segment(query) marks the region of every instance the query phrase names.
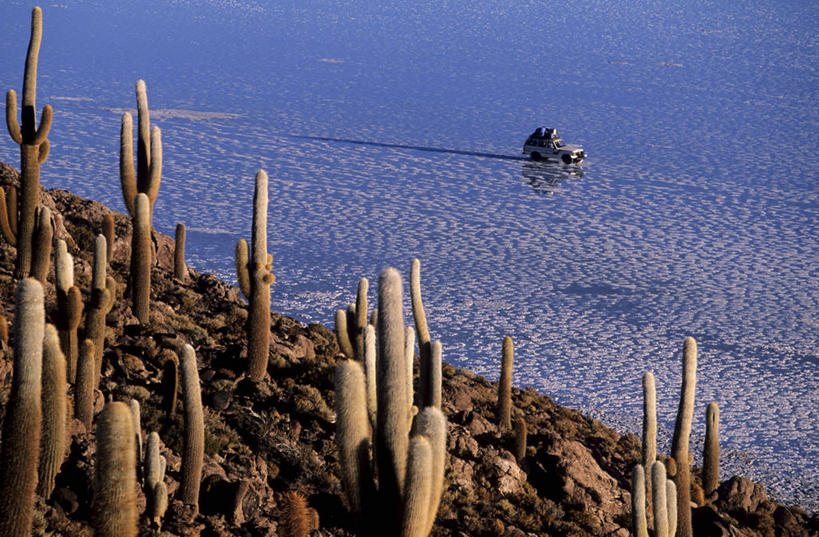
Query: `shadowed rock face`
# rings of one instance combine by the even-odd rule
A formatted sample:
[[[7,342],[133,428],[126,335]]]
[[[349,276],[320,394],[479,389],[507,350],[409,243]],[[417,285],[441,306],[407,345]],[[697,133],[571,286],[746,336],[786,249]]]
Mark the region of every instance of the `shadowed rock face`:
[[[335,442],[333,378],[338,348],[334,334],[320,324],[304,325],[292,319],[272,313],[269,380],[256,384],[242,379],[247,366],[244,326],[248,311],[236,288],[191,269],[188,282],[173,279],[173,238],[153,232],[156,255],[152,278],[151,323],[143,328],[132,315],[128,301],[118,299],[107,319],[107,339],[96,411],[100,411],[105,398],[140,400],[144,436],[155,430],[161,437],[160,452],[167,460],[166,481],[170,503],[161,528],[176,535],[275,535],[286,492],[299,491],[318,512],[322,535],[349,535],[356,526],[343,505]],[[621,435],[574,410],[564,408],[532,390],[512,389],[512,418],[525,417],[529,430],[527,456],[517,463],[513,454],[514,437],[499,432],[495,422],[497,383],[444,364],[442,408],[450,422],[445,490],[432,536],[529,535],[629,535],[631,469],[640,459],[640,442],[634,435]],[[819,532],[819,518],[796,508],[783,508],[768,500],[761,486],[739,477],[722,483],[712,504],[694,510],[695,535],[806,536]],[[162,374],[169,351],[178,351],[186,342],[196,348],[205,414],[205,453],[199,515],[176,499],[183,443],[181,405],[170,419],[163,407]],[[48,530],[69,535],[90,535],[89,524],[95,439],[76,419],[69,424],[72,449],[57,478],[52,509],[39,498],[36,507]],[[87,302],[94,237],[100,232],[107,207],[57,189],[42,193],[41,200],[58,216],[55,237],[65,239],[75,260],[75,282]],[[130,254],[130,218],[114,213],[116,237],[109,273],[124,287]],[[14,250],[0,244],[0,313],[12,321]],[[4,416],[11,371],[10,351],[0,348],[0,419]],[[47,316],[56,308],[52,274],[45,288]],[[16,171],[0,164],[0,185],[16,181]],[[140,491],[136,509],[144,511],[147,501]],[[341,305],[327,304],[328,312]]]

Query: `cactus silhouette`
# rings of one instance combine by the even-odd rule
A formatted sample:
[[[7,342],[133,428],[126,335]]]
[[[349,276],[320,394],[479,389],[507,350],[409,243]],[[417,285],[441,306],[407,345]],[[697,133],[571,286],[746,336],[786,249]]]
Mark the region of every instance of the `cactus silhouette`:
[[[715,401],[708,404],[706,411],[706,430],[703,457],[703,487],[705,495],[709,495],[716,490],[719,484],[719,409]]]
[[[107,404],[99,416],[96,429],[97,449],[94,480],[93,523],[95,537],[135,537],[137,533],[137,519],[136,498],[137,494],[135,434],[133,428],[132,414],[127,404],[120,402],[112,402]]]
[[[3,462],[0,466],[0,535],[7,537],[29,537],[32,527],[35,488],[37,484],[37,469],[40,446],[42,413],[41,400],[41,380],[44,333],[44,319],[43,290],[41,284],[33,278],[26,278],[17,285],[15,296],[16,303],[14,325],[15,341],[12,383],[4,421],[0,458]]]
[[[179,492],[179,497],[185,504],[194,505],[198,510],[198,503],[204,453],[204,418],[196,357],[193,347],[187,344],[182,348],[181,366],[182,388],[184,407],[184,436],[181,474]]]
[[[11,212],[6,204],[1,204],[0,211],[6,213],[5,217],[0,219],[8,222],[10,226],[3,226],[5,236],[7,231],[13,231],[17,254],[14,277],[20,279],[30,276],[31,271],[36,208],[39,204],[40,188],[39,180],[40,166],[47,158],[49,150],[48,134],[51,127],[53,112],[49,104],[43,108],[39,128],[36,123],[36,96],[37,70],[42,34],[42,11],[38,6],[32,9],[30,40],[25,64],[21,118],[19,124],[17,117],[17,97],[14,90],[8,90],[6,100],[6,122],[9,133],[13,141],[20,145],[21,155],[21,190],[19,206],[19,218],[17,211]],[[15,219],[17,224],[10,224]]]
[[[80,347],[77,367],[74,397],[74,416],[84,424],[87,431],[90,431],[93,418],[93,407],[95,386],[95,350],[93,341],[89,339],[85,339]]]
[[[646,502],[645,473],[643,465],[637,464],[632,471],[631,490],[632,512],[632,526],[634,537],[648,537],[647,521],[646,516]]]
[[[177,223],[175,231],[174,265],[174,277],[182,281],[186,280],[188,276],[188,270],[185,261],[185,254],[186,232],[185,226],[181,223]]]
[[[50,497],[55,485],[55,480],[66,454],[67,392],[65,359],[59,345],[59,339],[56,328],[48,323],[45,328],[43,344],[42,369],[42,433],[38,475],[37,493],[45,499]]]
[[[498,388],[497,418],[498,422],[498,427],[502,430],[507,431],[511,429],[511,389],[513,368],[514,352],[514,346],[511,337],[507,336],[503,338],[502,349],[502,357],[500,378]]]
[[[681,394],[672,442],[671,453],[676,462],[676,472],[675,481],[677,489],[677,534],[681,537],[693,537],[692,525],[689,450],[689,441],[692,422],[696,382],[697,354],[697,343],[691,336],[684,339],[683,352],[683,368]]]
[[[80,291],[74,284],[74,269],[72,256],[68,253],[65,241],[61,239],[56,241],[54,256],[57,308],[55,323],[59,333],[60,345],[66,360],[68,382],[75,384],[78,353],[78,338],[77,331],[80,325],[83,308],[82,299]]]
[[[267,252],[268,175],[264,170],[259,170],[255,178],[252,237],[252,251],[249,256],[247,242],[243,239],[238,241],[235,252],[237,277],[241,290],[250,303],[246,328],[248,339],[249,378],[255,382],[261,381],[266,373],[269,353],[270,335],[270,285],[276,281],[272,271],[272,257]]]
[[[147,195],[143,193],[138,193],[134,202],[132,248],[130,270],[132,309],[134,314],[142,325],[149,324],[150,318],[151,263],[151,218],[150,201]]]

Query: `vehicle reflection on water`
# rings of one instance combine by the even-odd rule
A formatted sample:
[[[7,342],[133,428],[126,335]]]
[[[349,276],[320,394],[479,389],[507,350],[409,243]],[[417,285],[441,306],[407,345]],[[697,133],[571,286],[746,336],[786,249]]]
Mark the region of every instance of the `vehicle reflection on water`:
[[[521,172],[524,179],[532,188],[537,194],[546,195],[553,195],[556,191],[560,189],[560,184],[565,180],[577,177],[582,177],[584,173],[581,167],[576,165],[569,166],[555,163],[526,161],[521,164]]]

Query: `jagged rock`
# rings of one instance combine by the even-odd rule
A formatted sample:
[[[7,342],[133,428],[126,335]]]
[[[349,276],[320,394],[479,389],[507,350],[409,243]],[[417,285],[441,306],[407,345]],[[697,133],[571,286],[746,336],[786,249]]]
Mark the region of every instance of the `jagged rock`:
[[[767,495],[763,486],[740,476],[735,476],[720,485],[718,489],[718,497],[717,504],[720,509],[730,512],[737,511],[751,512],[756,511],[759,506],[762,502],[767,501]]]

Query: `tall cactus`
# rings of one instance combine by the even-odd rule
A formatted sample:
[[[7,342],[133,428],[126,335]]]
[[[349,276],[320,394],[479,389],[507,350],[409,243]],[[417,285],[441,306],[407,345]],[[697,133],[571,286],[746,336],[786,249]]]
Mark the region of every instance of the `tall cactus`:
[[[21,122],[17,118],[17,96],[13,89],[8,91],[6,101],[6,122],[9,133],[13,141],[20,145],[21,155],[21,190],[18,219],[15,213],[8,214],[6,204],[1,204],[0,211],[6,212],[5,220],[17,220],[15,241],[17,249],[17,256],[15,268],[15,277],[19,279],[27,277],[31,270],[36,209],[39,204],[40,188],[39,180],[40,166],[48,158],[49,144],[47,137],[51,128],[53,112],[51,106],[47,105],[43,108],[39,128],[36,123],[36,92],[38,57],[42,38],[42,11],[38,6],[32,9],[31,31],[24,74]]]
[[[151,129],[146,86],[144,80],[138,80],[136,84],[136,91],[138,122],[137,163],[136,174],[134,168],[133,143],[133,120],[131,114],[126,112],[122,115],[121,122],[120,149],[120,179],[124,203],[129,214],[135,216],[137,194],[142,193],[148,195],[151,211],[155,203],[161,182],[162,168],[162,154],[161,131],[157,126]]]
[[[252,250],[249,257],[247,242],[243,239],[238,241],[235,252],[237,276],[240,288],[250,304],[247,325],[249,369],[249,378],[255,382],[261,381],[266,373],[269,355],[270,333],[270,285],[276,281],[272,271],[272,258],[267,252],[268,175],[264,170],[259,170],[255,178],[252,239]]]
[[[180,499],[186,504],[193,505],[198,509],[198,504],[204,453],[204,419],[196,356],[192,346],[187,344],[183,346],[181,361],[181,374],[183,385],[184,417],[184,435],[182,465],[179,492]]]
[[[134,314],[142,325],[148,324],[150,320],[151,261],[151,214],[150,201],[147,195],[143,193],[138,193],[135,199],[134,206],[132,248],[130,270],[130,274],[132,309]]]
[[[675,478],[677,489],[677,514],[678,524],[677,534],[681,537],[693,537],[691,511],[689,448],[689,441],[692,423],[696,381],[697,355],[697,343],[691,336],[684,339],[683,352],[683,368],[681,393],[674,433],[672,440],[671,455],[675,459],[677,471]]]
[[[720,455],[719,446],[719,410],[718,406],[714,401],[708,404],[706,411],[706,430],[703,454],[703,488],[706,495],[709,495],[715,491],[719,484],[719,459]]]
[[[26,278],[19,283],[16,290],[16,304],[14,324],[15,339],[13,373],[10,397],[6,409],[0,454],[0,535],[7,537],[27,537],[31,534],[34,502],[34,493],[37,482],[37,468],[40,446],[42,413],[41,400],[41,380],[44,327],[43,289],[39,282],[32,278]]]
[[[80,325],[83,308],[82,299],[80,291],[74,284],[74,269],[72,256],[68,253],[65,241],[58,239],[54,255],[57,308],[55,323],[59,333],[60,345],[66,360],[67,374],[67,381],[73,384],[76,380],[76,372],[78,353],[78,338],[77,331]]]
[[[431,531],[443,488],[444,467],[446,459],[446,420],[439,407],[427,407],[417,414],[410,434],[410,410],[408,406],[407,355],[403,313],[401,277],[395,269],[387,268],[379,278],[378,331],[371,326],[366,330],[367,365],[376,354],[375,381],[376,405],[367,404],[368,387],[363,368],[356,360],[345,360],[336,367],[336,388],[337,442],[345,492],[350,511],[361,516],[363,535],[426,536]],[[368,409],[375,411],[374,456],[379,476],[377,490],[371,474]],[[372,337],[376,338],[377,352],[372,351]]]
[[[650,372],[645,372],[642,380],[643,394],[643,417],[642,440],[642,458],[641,462],[643,467],[648,470],[646,477],[645,490],[648,497],[650,498],[652,493],[650,469],[652,464],[656,461],[657,420],[656,411],[656,384],[654,375]],[[649,516],[651,511],[651,506],[649,506]]]
[[[666,470],[664,465],[660,461],[655,461],[651,467],[652,491],[652,500],[654,527],[654,537],[668,537],[669,529],[666,490]]]
[[[644,467],[640,464],[636,464],[632,471],[632,479],[631,483],[632,487],[631,493],[632,509],[632,526],[634,537],[648,537],[646,510],[646,488],[645,486],[646,480]]]
[[[66,454],[67,392],[65,359],[59,345],[59,339],[56,328],[52,324],[47,324],[44,333],[42,367],[42,406],[43,426],[39,464],[37,493],[44,498],[50,497],[55,485],[55,480]]]
[[[97,425],[97,451],[94,481],[93,524],[95,537],[135,537],[137,533],[137,520],[136,497],[137,493],[135,437],[131,413],[127,405],[121,402],[112,402],[107,404],[100,414]]]
[[[511,429],[511,391],[513,367],[514,355],[514,345],[511,337],[507,336],[503,338],[502,349],[502,355],[500,379],[498,386],[497,418],[499,430],[507,431]]]

